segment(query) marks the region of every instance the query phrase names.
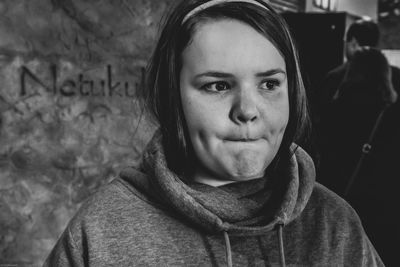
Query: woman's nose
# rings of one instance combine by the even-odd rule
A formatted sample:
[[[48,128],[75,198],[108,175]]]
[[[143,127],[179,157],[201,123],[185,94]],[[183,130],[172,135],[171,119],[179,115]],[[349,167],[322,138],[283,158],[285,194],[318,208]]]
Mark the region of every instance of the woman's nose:
[[[236,97],[233,103],[231,113],[232,120],[236,123],[239,124],[247,123],[256,121],[259,117],[260,116],[255,97],[248,92],[240,92]]]

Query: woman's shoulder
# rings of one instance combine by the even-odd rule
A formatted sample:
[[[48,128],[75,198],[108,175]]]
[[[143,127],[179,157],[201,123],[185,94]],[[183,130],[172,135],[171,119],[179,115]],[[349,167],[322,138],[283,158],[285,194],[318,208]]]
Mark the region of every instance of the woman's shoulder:
[[[316,181],[313,192],[307,205],[309,209],[316,211],[322,212],[326,215],[335,216],[341,215],[342,218],[345,218],[359,220],[358,216],[356,212],[347,201],[340,196],[323,185],[317,182]]]
[[[100,188],[85,201],[68,224],[49,257],[46,266],[55,266],[54,262],[66,261],[73,262],[79,262],[79,267],[88,258],[99,260],[106,266],[108,262],[115,262],[123,256],[119,251],[126,251],[127,244],[149,244],[153,239],[149,240],[149,236],[159,232],[162,227],[166,228],[172,225],[177,228],[174,217],[170,215],[158,199],[150,192],[145,193],[145,189],[148,185],[148,177],[131,169],[129,178],[120,176]],[[130,251],[138,255],[143,251],[134,245]],[[157,235],[157,240],[165,240],[165,236]]]
[[[310,232],[308,234],[322,243],[327,242],[330,244],[341,244],[344,246],[364,246],[368,238],[367,238],[360,219],[355,210],[342,198],[331,190],[320,184],[316,183],[312,194],[305,208],[296,223],[297,227],[306,225]]]
[[[89,228],[97,229],[115,225],[130,219],[144,216],[143,212],[159,212],[162,208],[153,196],[143,192],[143,188],[139,185],[133,184],[120,176],[116,177],[110,182],[102,186],[84,202],[71,220],[69,227],[73,229],[80,228],[91,229]],[[138,172],[131,178],[140,182],[144,187],[148,182],[147,177],[139,172]]]
[[[300,236],[299,240],[313,240],[312,242],[318,249],[314,256],[319,257],[322,255],[331,255],[327,258],[327,262],[340,261],[345,265],[354,266],[383,266],[379,257],[364,230],[360,220],[355,210],[342,198],[321,184],[316,183],[311,196],[305,208],[299,218],[293,221],[293,224],[288,225],[291,236]]]
[[[334,192],[319,183],[316,182],[311,196],[302,214],[300,221],[309,223],[312,221],[316,229],[323,229],[340,233],[348,233],[354,236],[358,236],[361,238],[364,234],[364,230],[359,217],[357,213],[351,205],[345,200]]]

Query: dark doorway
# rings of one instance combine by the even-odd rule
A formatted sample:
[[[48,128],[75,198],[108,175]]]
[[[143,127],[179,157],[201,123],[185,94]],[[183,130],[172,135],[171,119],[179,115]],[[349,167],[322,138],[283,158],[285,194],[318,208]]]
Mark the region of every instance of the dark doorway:
[[[319,84],[326,74],[329,71],[343,63],[343,53],[344,45],[343,41],[346,25],[346,13],[282,13],[289,26],[297,44],[303,75],[306,85],[307,94],[311,103],[311,110],[313,106],[314,96]]]

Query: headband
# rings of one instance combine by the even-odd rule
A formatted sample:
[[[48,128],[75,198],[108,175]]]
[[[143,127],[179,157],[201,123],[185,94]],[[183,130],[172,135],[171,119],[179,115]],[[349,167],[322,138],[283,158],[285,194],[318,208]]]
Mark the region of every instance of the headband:
[[[198,6],[192,10],[183,18],[182,23],[182,24],[186,22],[189,18],[193,17],[193,16],[201,11],[213,6],[223,3],[233,2],[248,3],[256,5],[265,9],[267,9],[267,7],[255,0],[212,0],[207,2],[206,2]]]

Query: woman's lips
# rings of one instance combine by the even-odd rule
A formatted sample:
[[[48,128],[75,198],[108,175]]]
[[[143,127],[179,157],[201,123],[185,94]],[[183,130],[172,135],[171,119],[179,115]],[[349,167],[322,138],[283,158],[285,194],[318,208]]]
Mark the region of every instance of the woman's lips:
[[[253,131],[252,133],[249,131],[230,131],[232,132],[228,132],[224,135],[221,135],[220,138],[221,139],[224,141],[233,142],[239,142],[248,143],[260,141],[265,138],[264,137],[263,134],[257,134],[257,133]]]
[[[255,142],[261,139],[259,138],[235,138],[229,137],[224,139],[226,140],[224,141],[239,142]]]

